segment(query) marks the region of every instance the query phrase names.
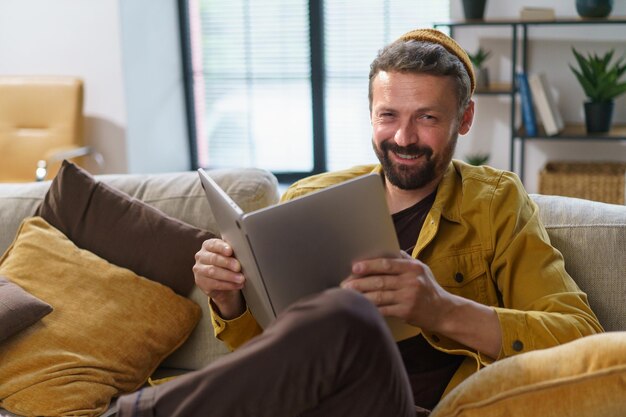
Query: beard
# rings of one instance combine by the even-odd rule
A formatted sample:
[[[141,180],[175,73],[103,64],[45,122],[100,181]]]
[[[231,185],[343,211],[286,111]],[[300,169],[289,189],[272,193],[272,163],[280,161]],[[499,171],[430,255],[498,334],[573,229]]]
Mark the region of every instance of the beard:
[[[404,190],[412,190],[422,188],[444,173],[447,167],[451,161],[456,147],[458,135],[454,135],[450,140],[448,144],[443,150],[441,154],[434,154],[433,150],[428,146],[412,145],[405,147],[400,146],[389,140],[382,142],[379,149],[372,139],[372,143],[375,153],[381,164],[386,178],[392,185]],[[390,152],[407,155],[416,156],[423,159],[422,163],[417,165],[409,165],[394,163],[389,156]]]

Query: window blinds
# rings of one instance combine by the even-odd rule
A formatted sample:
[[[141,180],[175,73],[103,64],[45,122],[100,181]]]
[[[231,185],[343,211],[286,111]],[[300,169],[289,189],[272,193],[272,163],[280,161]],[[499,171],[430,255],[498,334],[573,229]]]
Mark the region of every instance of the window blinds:
[[[204,113],[195,116],[203,118],[198,136],[198,155],[200,166],[209,167],[238,166],[254,166],[276,171],[310,171],[312,166],[312,144],[308,4],[305,0],[237,0],[221,1],[199,1],[199,18],[201,25],[201,50],[196,46],[191,54],[202,54],[202,66],[193,76],[203,78]]]
[[[203,167],[254,166],[278,172],[310,172],[313,168],[313,141],[324,138],[313,138],[311,92],[310,21],[308,0],[189,0],[196,116],[198,165]],[[331,170],[376,161],[372,150],[367,93],[369,65],[379,49],[405,32],[418,27],[431,27],[433,22],[449,18],[449,0],[328,0],[323,3],[323,45],[325,66],[321,69],[325,99],[324,108],[326,151],[326,167]]]

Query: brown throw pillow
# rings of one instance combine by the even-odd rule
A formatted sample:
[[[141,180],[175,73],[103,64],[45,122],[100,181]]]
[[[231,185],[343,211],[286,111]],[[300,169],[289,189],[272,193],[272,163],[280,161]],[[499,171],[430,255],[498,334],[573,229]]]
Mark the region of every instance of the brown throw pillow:
[[[53,310],[51,306],[30,294],[14,283],[0,275],[0,342],[37,322]]]
[[[128,268],[138,274],[168,286],[181,295],[188,295],[195,284],[192,269],[195,261],[193,256],[200,248],[203,241],[212,237],[211,233],[201,230],[169,216],[145,203],[94,179],[88,172],[69,162],[64,161],[36,215],[40,216],[64,234],[79,247],[90,251],[116,265]]]

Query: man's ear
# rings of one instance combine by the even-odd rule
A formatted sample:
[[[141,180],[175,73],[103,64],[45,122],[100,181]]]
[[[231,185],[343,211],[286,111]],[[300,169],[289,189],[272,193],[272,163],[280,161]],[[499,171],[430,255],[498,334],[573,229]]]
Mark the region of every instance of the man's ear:
[[[462,115],[459,125],[458,132],[459,134],[464,135],[469,131],[473,121],[474,115],[474,101],[470,99],[470,101]]]

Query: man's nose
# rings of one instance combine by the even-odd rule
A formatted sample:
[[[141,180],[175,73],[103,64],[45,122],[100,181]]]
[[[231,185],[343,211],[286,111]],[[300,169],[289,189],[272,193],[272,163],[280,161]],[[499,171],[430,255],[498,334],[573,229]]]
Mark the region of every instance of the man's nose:
[[[409,145],[414,144],[418,142],[418,138],[417,131],[412,121],[408,121],[401,124],[396,131],[394,136],[394,140],[397,145],[405,147]]]

